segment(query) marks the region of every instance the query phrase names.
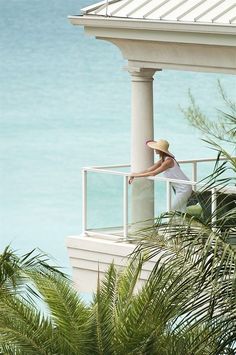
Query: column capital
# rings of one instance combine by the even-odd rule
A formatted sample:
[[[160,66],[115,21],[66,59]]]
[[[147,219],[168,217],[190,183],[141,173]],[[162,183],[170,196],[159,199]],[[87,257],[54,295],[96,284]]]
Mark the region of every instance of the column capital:
[[[153,77],[156,71],[159,71],[159,69],[147,68],[143,68],[131,66],[126,66],[128,67],[123,68],[129,72],[132,78],[132,81],[139,81],[148,82],[153,81]]]

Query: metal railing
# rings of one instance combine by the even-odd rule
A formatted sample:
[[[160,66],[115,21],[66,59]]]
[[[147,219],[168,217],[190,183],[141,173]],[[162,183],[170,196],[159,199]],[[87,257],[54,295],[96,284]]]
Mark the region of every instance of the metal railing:
[[[88,229],[87,222],[87,176],[88,172],[94,172],[100,174],[118,175],[123,177],[123,219],[122,234],[125,239],[128,235],[128,229],[129,225],[128,220],[128,180],[131,173],[113,170],[114,169],[119,169],[130,168],[129,164],[124,165],[96,166],[90,167],[86,167],[82,169],[82,233],[85,234],[100,236],[110,236],[114,237],[114,234],[107,233],[96,230],[92,230]],[[193,190],[196,190],[196,185],[200,185],[198,182],[198,163],[208,163],[217,161],[215,158],[203,158],[205,159],[183,160],[178,161],[179,164],[192,164],[192,175],[191,180],[179,180],[167,178],[159,176],[144,178],[146,179],[158,181],[164,181],[166,184],[166,211],[171,211],[171,185],[174,183],[190,185],[192,186]],[[216,216],[215,212],[217,208],[217,190],[226,193],[224,194],[236,193],[236,187],[231,186],[230,188],[222,188],[220,186],[212,188],[209,192],[211,193],[212,222],[216,222]],[[220,160],[228,160],[225,158],[220,158]]]

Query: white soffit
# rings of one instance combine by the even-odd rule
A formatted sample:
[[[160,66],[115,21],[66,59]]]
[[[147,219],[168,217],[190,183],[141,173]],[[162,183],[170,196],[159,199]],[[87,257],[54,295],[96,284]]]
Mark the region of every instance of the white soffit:
[[[236,27],[236,0],[112,0],[108,1],[103,1],[82,9],[82,14],[84,15],[132,19],[140,19],[149,21],[168,22],[188,23],[211,24],[234,26]]]

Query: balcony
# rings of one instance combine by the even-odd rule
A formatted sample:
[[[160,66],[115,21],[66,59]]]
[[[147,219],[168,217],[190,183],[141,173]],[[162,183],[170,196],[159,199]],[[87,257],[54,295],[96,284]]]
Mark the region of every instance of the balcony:
[[[139,204],[142,205],[143,194],[148,192],[143,190],[136,196],[134,201],[131,195],[132,186],[129,186],[128,181],[130,173],[130,165],[116,165],[112,166],[101,166],[84,168],[82,172],[82,234],[87,236],[108,237],[117,237],[126,239],[132,231],[133,224],[131,218],[133,208]],[[154,185],[154,195],[153,197],[155,202],[154,217],[156,217],[163,212],[170,211],[173,198],[173,192],[171,185],[174,183],[186,184],[191,185],[194,191],[199,191],[203,185],[199,181],[209,174],[216,160],[208,157],[207,159],[187,160],[179,161],[181,167],[191,179],[190,181],[169,179],[160,176],[145,178],[141,179],[153,181]],[[227,195],[236,195],[236,188],[233,186],[223,187],[219,186],[204,192],[207,197],[208,201],[203,208],[207,208],[206,215],[211,213],[213,223],[217,218],[215,212],[217,208],[217,204],[219,191]],[[211,194],[211,202],[209,207],[209,198]],[[187,207],[187,212],[192,210]]]
[[[133,222],[134,209],[138,209],[146,215],[145,209],[150,207],[150,198],[154,208],[152,212],[156,218],[161,213],[171,210],[173,195],[172,183],[190,184],[197,193],[204,184],[198,182],[212,172],[216,159],[208,158],[209,159],[185,160],[179,161],[182,169],[191,180],[187,181],[169,179],[159,176],[140,179],[139,193],[132,194],[133,186],[128,184],[130,165],[104,166],[88,167],[83,169],[82,174],[82,232],[80,236],[72,236],[67,238],[68,251],[73,270],[73,276],[78,290],[85,292],[91,292],[96,286],[98,269],[102,276],[111,262],[121,267],[125,264],[127,257],[134,249],[134,245],[129,242],[136,230],[143,227],[144,220]],[[218,186],[203,192],[207,202],[198,208],[202,217],[210,218],[213,224],[217,222],[217,216],[216,211],[219,203],[223,204],[220,196],[224,195],[226,199],[230,199],[227,206],[235,207],[236,197],[236,187],[232,185],[223,188]],[[150,261],[143,272],[143,281],[147,278],[148,272],[154,267]],[[232,244],[236,244],[235,230],[228,240]],[[148,197],[148,203],[144,207],[145,201]],[[187,212],[191,211],[191,207],[187,207]]]

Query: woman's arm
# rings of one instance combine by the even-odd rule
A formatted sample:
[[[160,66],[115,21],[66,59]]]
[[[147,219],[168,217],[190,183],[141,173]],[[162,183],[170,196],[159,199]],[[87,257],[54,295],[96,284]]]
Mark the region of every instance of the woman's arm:
[[[173,167],[174,166],[174,162],[172,158],[168,158],[163,162],[160,161],[152,166],[151,168],[154,168],[151,170],[147,169],[147,171],[140,173],[132,173],[129,180],[129,183],[132,183],[133,179],[137,177],[143,177],[154,176],[163,172],[168,169]]]
[[[148,173],[153,171],[160,167],[162,163],[162,160],[159,160],[159,161],[147,169],[139,173],[138,173],[131,173],[129,180],[129,184],[131,184],[134,178],[134,176],[137,177],[137,174],[139,175],[142,174]]]
[[[143,172],[148,172],[153,171],[160,167],[162,163],[162,162],[161,158],[160,160],[150,167],[145,171]]]
[[[157,169],[157,168],[161,166],[162,162],[162,160],[159,160],[159,161],[155,163],[155,164],[143,171],[142,171],[139,173],[137,174],[141,174],[153,171]],[[132,176],[137,173],[131,173],[131,177]]]

